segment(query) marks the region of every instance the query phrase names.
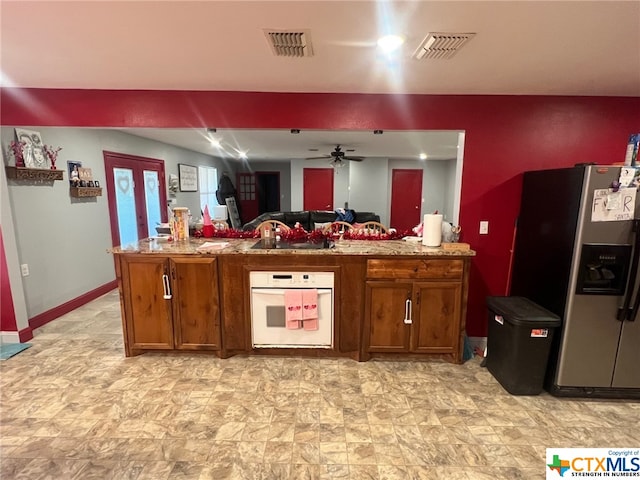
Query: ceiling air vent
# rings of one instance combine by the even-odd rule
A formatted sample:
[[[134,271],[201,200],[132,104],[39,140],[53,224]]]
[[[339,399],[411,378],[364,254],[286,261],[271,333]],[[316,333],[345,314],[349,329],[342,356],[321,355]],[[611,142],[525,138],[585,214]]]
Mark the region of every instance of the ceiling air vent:
[[[269,44],[275,56],[296,57],[308,57],[313,56],[310,34],[308,30],[286,31],[264,30],[266,36]]]
[[[425,39],[415,53],[413,58],[420,59],[426,58],[441,59],[447,59],[451,58],[470,40],[477,34],[473,33],[430,33]]]

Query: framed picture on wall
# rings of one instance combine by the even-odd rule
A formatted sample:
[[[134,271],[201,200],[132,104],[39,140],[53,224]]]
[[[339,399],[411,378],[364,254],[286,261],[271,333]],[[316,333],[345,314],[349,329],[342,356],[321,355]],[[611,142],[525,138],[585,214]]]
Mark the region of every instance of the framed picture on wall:
[[[77,161],[67,161],[70,182],[70,186],[75,187],[80,186],[80,170],[82,167],[82,163]]]
[[[44,152],[44,145],[41,136],[39,132],[20,128],[15,128],[16,140],[22,143],[22,152],[24,164],[28,168],[35,168],[44,169],[49,167],[49,162]]]
[[[198,192],[198,171],[196,167],[191,166],[183,164],[178,164],[179,174],[179,185],[180,191],[185,192]]]

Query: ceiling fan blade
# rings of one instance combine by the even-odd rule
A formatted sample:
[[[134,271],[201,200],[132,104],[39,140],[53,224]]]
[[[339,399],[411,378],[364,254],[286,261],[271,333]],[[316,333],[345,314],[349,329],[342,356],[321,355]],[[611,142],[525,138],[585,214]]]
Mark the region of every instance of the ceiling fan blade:
[[[363,157],[357,157],[345,156],[340,158],[351,161],[355,161],[359,162],[363,160],[365,158]]]
[[[331,157],[326,155],[325,156],[313,157],[308,157],[304,159],[306,160],[314,160],[327,159]]]

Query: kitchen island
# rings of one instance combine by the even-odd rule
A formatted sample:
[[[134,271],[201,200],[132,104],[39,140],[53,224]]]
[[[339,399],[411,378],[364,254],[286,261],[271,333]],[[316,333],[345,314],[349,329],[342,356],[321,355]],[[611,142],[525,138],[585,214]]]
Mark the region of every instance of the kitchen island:
[[[364,361],[373,357],[402,358],[436,357],[457,363],[462,362],[462,354],[470,260],[476,253],[468,248],[433,248],[401,240],[339,240],[330,249],[281,248],[256,248],[259,239],[193,239],[177,242],[149,239],[113,249],[120,296],[125,348],[125,355],[131,356],[150,351],[194,351],[211,352],[223,358],[238,354],[254,354],[342,356]],[[331,348],[253,348],[252,333],[250,273],[258,271],[297,272],[332,272],[334,280],[332,323],[333,339]],[[206,251],[201,248],[207,242],[216,244]]]

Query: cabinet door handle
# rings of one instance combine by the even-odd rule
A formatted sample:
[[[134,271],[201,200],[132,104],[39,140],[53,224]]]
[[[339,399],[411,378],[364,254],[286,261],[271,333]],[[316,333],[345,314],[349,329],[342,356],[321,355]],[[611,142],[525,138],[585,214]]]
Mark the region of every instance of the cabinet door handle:
[[[405,303],[405,317],[403,321],[404,324],[412,324],[412,307],[411,300],[407,299]]]
[[[172,298],[170,284],[168,275],[165,274],[161,277],[163,277],[163,289],[164,293],[163,298],[167,300],[168,300]]]

